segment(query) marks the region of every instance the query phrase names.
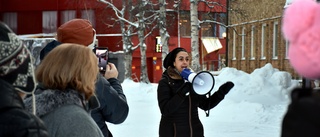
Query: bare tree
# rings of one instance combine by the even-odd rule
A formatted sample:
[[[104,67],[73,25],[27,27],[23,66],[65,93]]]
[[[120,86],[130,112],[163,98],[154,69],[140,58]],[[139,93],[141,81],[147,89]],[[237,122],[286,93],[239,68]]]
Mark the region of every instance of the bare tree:
[[[126,26],[126,24],[124,20],[120,20],[121,30],[123,43],[123,47],[125,55],[125,60],[124,65],[126,69],[125,70],[125,78],[131,78],[132,72],[132,56],[133,52],[136,48],[131,41],[131,35],[133,31],[133,29],[132,25],[129,25],[127,29]],[[126,7],[126,5],[130,5],[132,4],[132,0],[122,0],[122,9],[125,10],[121,16],[123,18],[125,18],[125,13],[129,14],[128,15],[128,20],[129,22],[133,22],[132,8],[131,6]]]
[[[145,28],[145,21],[144,17],[145,11],[145,4],[143,0],[138,0],[138,5],[139,13],[137,14],[138,24],[139,24],[138,33],[139,43],[141,55],[141,72],[140,79],[141,81],[146,83],[150,83],[149,79],[148,78],[148,73],[144,73],[147,72],[146,57],[146,47],[144,34]]]
[[[143,82],[149,83],[147,66],[146,63],[146,49],[145,40],[152,32],[155,28],[159,27],[162,47],[162,59],[164,59],[166,55],[169,51],[168,44],[169,35],[166,28],[166,17],[167,13],[166,4],[167,6],[166,0],[159,0],[159,3],[153,3],[147,0],[137,0],[135,4],[130,0],[122,0],[122,9],[120,10],[115,7],[112,3],[105,0],[97,0],[106,4],[113,9],[117,18],[121,25],[121,29],[123,40],[123,47],[125,54],[125,67],[126,72],[125,74],[125,78],[131,78],[132,56],[133,51],[140,47],[141,55],[141,71],[140,80]],[[228,8],[226,6],[218,2],[202,0],[190,0],[190,9],[191,31],[191,50],[192,57],[191,68],[195,71],[200,71],[200,67],[199,40],[199,29],[201,28],[201,24],[206,23],[213,23],[227,28],[226,22],[219,20],[215,18],[211,19],[199,20],[198,15],[198,6],[199,2],[203,2],[211,9],[210,12],[214,12],[216,7]],[[139,43],[137,45],[133,45],[131,39],[132,35],[137,35],[139,39]],[[181,0],[176,0],[174,7],[178,9],[178,16]],[[154,9],[154,5],[159,5],[160,10]]]
[[[198,6],[199,2],[205,3],[205,4],[210,10],[210,12],[215,12],[215,7],[217,7],[227,9],[227,6],[215,1],[201,0],[190,0],[190,10],[191,30],[191,46],[192,52],[191,50],[192,57],[191,68],[196,72],[200,71],[200,64],[199,45],[199,29],[201,28],[201,24],[206,23],[212,23],[217,24],[226,28],[227,27],[225,19],[219,19],[215,18],[215,17],[208,20],[199,20],[198,15]]]
[[[146,48],[145,39],[152,33],[155,28],[157,28],[157,24],[156,24],[159,14],[153,7],[156,4],[152,4],[150,1],[140,0],[137,1],[137,5],[133,5],[132,0],[122,0],[122,9],[120,10],[111,2],[104,0],[97,0],[107,5],[108,7],[112,8],[117,18],[117,21],[119,21],[121,26],[121,31],[123,39],[123,47],[125,54],[125,78],[131,78],[132,73],[131,69],[132,65],[132,55],[133,51],[140,47],[141,57],[141,71],[140,80],[141,82],[150,83],[148,77],[146,61]],[[137,45],[133,45],[131,37],[138,34],[139,42]]]
[[[165,0],[159,0],[160,6],[160,12],[159,25],[160,33],[162,48],[162,63],[164,59],[165,58],[169,51],[168,45],[168,40],[170,36],[167,31],[166,26],[167,28],[166,21],[166,6],[167,4]]]
[[[198,0],[190,0],[190,11],[191,29],[191,46],[192,52],[191,50],[192,57],[191,68],[196,72],[198,72],[200,70],[200,66],[199,59],[200,61],[199,54],[199,29],[200,27],[198,17]]]

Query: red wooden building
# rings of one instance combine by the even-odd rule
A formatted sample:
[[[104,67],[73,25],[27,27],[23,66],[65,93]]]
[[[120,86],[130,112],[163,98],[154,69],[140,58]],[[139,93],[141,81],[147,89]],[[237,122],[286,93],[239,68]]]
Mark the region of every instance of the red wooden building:
[[[123,50],[122,39],[119,22],[115,22],[116,17],[113,10],[105,4],[97,1],[98,0],[30,0],[26,1],[16,0],[0,0],[0,20],[6,23],[11,27],[13,31],[19,35],[28,34],[51,33],[55,33],[56,29],[62,24],[67,21],[74,18],[84,18],[90,20],[96,30],[99,47],[108,47],[110,51],[114,52]],[[226,41],[223,36],[225,28],[215,23],[203,23],[201,25],[199,41],[201,56],[200,62],[205,70],[217,70],[220,64],[220,60],[225,57],[225,50]],[[180,8],[175,10],[173,1],[168,2],[167,8],[170,9],[167,13],[167,24],[170,37],[169,42],[169,47],[170,51],[178,46],[185,48],[190,51],[191,40],[190,33],[191,28],[190,23],[190,0],[182,0]],[[161,79],[162,70],[161,53],[156,51],[157,39],[159,35],[159,30],[157,29],[147,38],[145,42],[147,46],[147,65],[149,80],[156,83]],[[215,5],[214,8],[210,8],[203,3],[199,3],[198,9],[199,13],[199,19],[217,20],[221,22],[226,22],[226,0],[214,0],[222,5]],[[133,77],[140,78],[140,53],[139,48],[133,53],[132,69]],[[212,38],[218,38],[218,42],[222,45],[222,49],[209,54],[205,54],[204,43],[207,47],[208,40],[212,42]],[[112,0],[115,6],[121,9],[121,1],[114,1]],[[134,44],[138,44],[138,38],[134,35],[133,40]]]

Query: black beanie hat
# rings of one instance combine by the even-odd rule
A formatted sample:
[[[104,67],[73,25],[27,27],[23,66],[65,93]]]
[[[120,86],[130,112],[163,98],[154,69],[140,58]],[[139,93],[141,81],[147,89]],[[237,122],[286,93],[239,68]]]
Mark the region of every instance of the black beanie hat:
[[[53,49],[59,45],[62,44],[62,43],[55,40],[52,41],[45,46],[40,52],[40,60],[42,61],[47,54]]]
[[[182,51],[187,52],[184,48],[183,48],[177,47],[179,48],[175,48],[175,49],[168,53],[163,62],[163,64],[164,68],[168,69],[169,66],[174,67],[174,64],[173,66],[176,57],[178,53]]]

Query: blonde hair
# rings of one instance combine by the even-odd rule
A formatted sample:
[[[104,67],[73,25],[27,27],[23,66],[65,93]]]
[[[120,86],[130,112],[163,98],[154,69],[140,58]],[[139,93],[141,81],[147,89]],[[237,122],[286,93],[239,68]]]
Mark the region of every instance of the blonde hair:
[[[48,53],[41,63],[39,65],[36,70],[36,79],[46,88],[51,89],[55,89],[64,90],[68,88],[74,89],[81,93],[84,93],[87,101],[95,92],[95,82],[97,78],[98,72],[98,64],[97,59],[95,55],[92,50],[83,45],[66,43],[58,46]]]

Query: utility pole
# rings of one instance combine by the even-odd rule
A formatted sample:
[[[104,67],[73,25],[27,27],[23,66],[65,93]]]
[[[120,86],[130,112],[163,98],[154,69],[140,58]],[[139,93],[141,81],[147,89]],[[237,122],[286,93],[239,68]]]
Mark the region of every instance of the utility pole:
[[[228,66],[228,62],[229,62],[228,57],[229,53],[228,55],[229,50],[228,52],[228,46],[229,34],[229,30],[228,32],[229,28],[228,30],[229,20],[229,16],[228,18],[229,14],[229,0],[226,0],[226,8],[227,6],[226,13],[226,46],[225,61],[226,59],[225,64],[227,68]]]

